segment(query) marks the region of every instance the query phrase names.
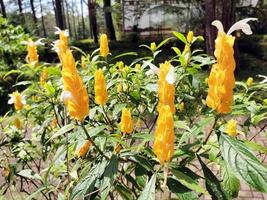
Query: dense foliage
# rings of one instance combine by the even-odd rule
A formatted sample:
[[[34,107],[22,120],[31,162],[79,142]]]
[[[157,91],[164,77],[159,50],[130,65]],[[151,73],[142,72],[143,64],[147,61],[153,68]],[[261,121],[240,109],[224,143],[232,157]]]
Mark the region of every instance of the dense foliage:
[[[198,199],[203,195],[211,195],[213,199],[232,199],[237,197],[241,180],[261,192],[267,192],[267,169],[256,155],[267,153],[266,147],[251,141],[265,129],[251,134],[249,127],[260,123],[267,117],[267,102],[260,97],[267,89],[267,82],[256,83],[250,78],[247,83],[236,82],[231,107],[224,115],[216,109],[210,109],[206,104],[208,85],[212,83],[213,78],[206,80],[199,75],[199,70],[204,66],[213,64],[220,65],[219,58],[213,59],[199,50],[194,50],[194,44],[197,40],[202,41],[204,37],[196,36],[191,32],[186,36],[178,32],[173,32],[173,37],[167,39],[158,44],[144,45],[139,46],[150,52],[150,56],[140,57],[134,52],[127,52],[114,57],[109,52],[107,38],[103,35],[100,48],[89,54],[75,47],[68,47],[67,32],[58,30],[61,39],[53,44],[62,64],[42,63],[37,54],[37,43],[27,40],[28,48],[27,63],[19,67],[17,74],[27,76],[29,81],[18,81],[14,87],[25,86],[24,91],[12,93],[9,103],[14,103],[14,110],[1,117],[0,150],[0,164],[4,181],[1,180],[0,190],[3,198],[25,192],[25,199],[118,199],[116,198],[146,200],[155,198],[160,196],[164,199]],[[171,40],[179,40],[184,43],[183,51],[174,46],[169,50],[175,52],[176,56],[161,64],[155,61],[161,54],[161,48]],[[214,78],[216,86],[210,94],[220,98],[225,82],[221,82],[220,76]],[[127,66],[120,59],[125,56],[133,58],[131,64]],[[75,63],[72,52],[80,53],[81,59]],[[246,116],[245,122],[238,122],[234,119],[238,116]],[[225,73],[224,69],[218,68],[219,73]],[[217,167],[218,174],[210,167]],[[11,75],[7,72],[6,77]]]

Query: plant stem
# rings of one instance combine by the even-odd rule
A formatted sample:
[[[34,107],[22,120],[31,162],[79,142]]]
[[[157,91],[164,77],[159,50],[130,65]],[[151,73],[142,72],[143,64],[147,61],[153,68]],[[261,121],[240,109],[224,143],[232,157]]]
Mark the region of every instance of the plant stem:
[[[90,140],[92,144],[100,154],[108,160],[110,160],[110,158],[104,154],[104,152],[98,147],[90,136],[84,125],[84,123],[81,124],[81,125],[86,135],[88,140]]]

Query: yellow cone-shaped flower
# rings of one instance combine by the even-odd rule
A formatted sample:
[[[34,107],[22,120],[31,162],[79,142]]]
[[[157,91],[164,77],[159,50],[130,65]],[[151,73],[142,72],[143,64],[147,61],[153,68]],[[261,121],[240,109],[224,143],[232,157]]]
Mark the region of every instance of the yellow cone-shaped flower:
[[[98,69],[95,73],[94,79],[95,79],[94,87],[95,93],[95,102],[98,104],[103,106],[106,102],[108,98],[108,94],[107,92],[105,78],[102,70],[100,69]]]
[[[153,148],[153,150],[161,164],[163,164],[170,161],[173,155],[174,151],[174,124],[171,109],[167,104],[160,109],[159,114],[157,121],[157,126],[155,132],[155,138]]]
[[[92,144],[93,143],[89,140],[87,140],[79,150],[77,154],[77,156],[82,158],[85,157]]]
[[[126,108],[123,108],[122,112],[121,121],[120,126],[121,124],[121,132],[124,133],[130,134],[133,130],[134,126],[133,121],[131,116],[131,112]]]
[[[109,53],[108,38],[106,34],[101,34],[100,37],[100,55],[104,57],[108,57],[107,56]]]
[[[152,50],[153,52],[156,51],[157,47],[156,43],[154,42],[153,41],[150,45],[151,52]]]
[[[175,88],[173,84],[169,84],[166,80],[166,77],[170,69],[171,65],[170,63],[166,61],[164,64],[160,64],[159,78],[158,83],[158,90],[159,102],[157,108],[157,109],[159,112],[164,105],[169,105],[172,112],[173,113],[175,113],[175,106],[174,102]]]
[[[117,92],[120,93],[123,91],[123,87],[122,83],[119,83],[117,87]]]
[[[28,51],[26,59],[27,63],[34,65],[37,65],[39,61],[39,56],[37,50],[37,44],[34,42],[33,42],[31,38],[29,40],[28,38],[27,45],[27,51]]]
[[[21,94],[17,91],[16,91],[11,94],[9,94],[10,98],[8,102],[8,104],[14,104],[15,109],[17,110],[21,110],[26,103],[26,101],[25,96]]]
[[[15,118],[14,120],[14,124],[17,129],[21,129],[22,128],[22,124],[19,118]]]
[[[235,39],[236,38],[223,32],[218,32],[217,40],[216,38],[215,43],[215,50],[214,54],[217,60],[217,62],[212,67],[208,82],[209,87],[206,102],[208,106],[217,111],[217,113],[226,113],[230,112],[232,108],[233,96],[233,89],[235,85],[235,81],[234,72],[235,68],[234,51],[233,47]]]
[[[85,87],[82,82],[82,80],[78,74],[77,71],[72,53],[68,48],[66,52],[66,53],[62,55],[62,76],[63,80],[64,90],[61,97],[67,107],[69,113],[71,117],[77,120],[82,121],[83,121],[86,116],[88,115],[89,111],[89,101],[87,92]]]
[[[193,40],[193,31],[189,31],[186,38],[188,43],[191,43]]]
[[[68,49],[69,49],[68,44],[69,43],[68,40],[69,34],[67,30],[61,30],[57,27],[56,26],[57,31],[55,33],[59,35],[59,40],[56,40],[54,43],[54,50],[56,51],[61,62],[63,54],[65,54]]]
[[[40,85],[43,87],[46,82],[46,81],[48,78],[48,72],[46,68],[45,68],[41,74],[40,79]]]
[[[236,120],[232,119],[229,121],[228,122],[226,126],[226,130],[225,132],[229,135],[233,137],[235,137],[238,133],[237,128],[237,124]]]
[[[252,77],[249,77],[246,82],[249,87],[253,84],[254,81]]]
[[[185,110],[185,106],[184,102],[182,102],[178,105],[180,106],[178,107],[180,112],[183,112]]]

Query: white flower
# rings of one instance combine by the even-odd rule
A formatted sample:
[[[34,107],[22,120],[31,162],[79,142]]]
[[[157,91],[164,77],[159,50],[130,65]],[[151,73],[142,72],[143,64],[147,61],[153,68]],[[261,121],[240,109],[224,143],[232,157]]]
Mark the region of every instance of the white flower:
[[[257,75],[257,76],[262,78],[265,79],[261,81],[260,84],[262,84],[267,83],[267,76],[261,75]]]
[[[147,61],[144,61],[144,63],[142,67],[142,68],[146,68],[144,67],[148,66],[151,68],[145,73],[147,76],[155,74],[159,75],[159,73],[160,69],[153,64]],[[172,66],[171,66],[169,71],[167,75],[166,76],[166,81],[170,84],[174,84],[176,80],[175,68]]]
[[[69,100],[73,100],[74,98],[71,92],[69,91],[63,91],[61,94],[60,100],[65,103],[65,102]]]
[[[53,50],[57,53],[61,52],[60,51],[60,48],[58,47],[60,42],[60,40],[57,40],[53,42],[52,45],[52,50]]]
[[[14,104],[16,99],[16,95],[15,97],[16,94],[12,93],[13,94],[9,94],[10,99],[8,100],[8,104]],[[26,103],[26,96],[23,94],[22,94],[16,93],[20,95],[21,95],[21,102],[24,106]]]
[[[32,47],[35,46],[40,46],[45,44],[41,41],[45,39],[43,38],[41,38],[39,39],[38,40],[34,42],[34,41],[30,39],[27,41],[22,41],[21,44],[27,45]]]
[[[247,35],[251,35],[252,33],[252,31],[250,25],[247,23],[252,20],[252,21],[256,21],[258,19],[256,18],[247,18],[242,20],[241,20],[237,22],[231,27],[227,33],[227,35],[229,35],[235,31],[238,30],[242,30],[242,32],[243,32]],[[213,25],[217,28],[219,32],[224,32],[224,29],[222,23],[218,20],[216,20],[212,22],[212,26]]]
[[[64,36],[68,37],[69,35],[69,31],[67,30],[62,30],[58,27],[55,27],[56,31],[55,30],[55,34],[59,34],[58,35],[62,33],[63,33]]]

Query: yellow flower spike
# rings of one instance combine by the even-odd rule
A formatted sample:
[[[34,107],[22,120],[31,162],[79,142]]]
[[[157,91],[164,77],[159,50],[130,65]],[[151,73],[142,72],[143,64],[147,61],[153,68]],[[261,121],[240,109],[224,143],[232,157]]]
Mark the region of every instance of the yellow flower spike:
[[[245,34],[252,34],[250,27],[247,22],[251,20],[258,20],[255,18],[249,18],[240,21],[236,23],[231,27],[227,33],[225,33],[222,23],[216,19],[212,24],[212,25],[216,26],[218,30],[218,34],[215,43],[215,50],[214,54],[217,61],[212,67],[208,82],[209,87],[208,91],[208,95],[206,100],[207,106],[217,111],[217,113],[227,113],[231,112],[232,108],[233,98],[233,90],[235,86],[235,78],[234,73],[235,67],[234,50],[233,46],[236,38],[230,35],[233,31],[241,29]]]
[[[57,29],[55,33],[55,34],[59,35],[59,39],[54,42],[53,44],[53,48],[57,53],[60,60],[62,63],[62,59],[64,53],[65,54],[69,48],[68,45],[69,44],[68,39],[69,35],[68,30],[63,30],[59,29],[61,28],[55,27]]]
[[[188,43],[191,43],[193,40],[193,35],[194,37],[193,31],[189,31],[186,38]]]
[[[15,118],[14,120],[14,124],[17,129],[21,129],[22,128],[22,124],[19,118]]]
[[[181,102],[178,107],[180,112],[183,112],[185,110],[185,106],[184,102]]]
[[[107,56],[109,53],[108,38],[106,34],[101,34],[100,37],[100,55],[104,57],[108,57]]]
[[[116,64],[120,71],[122,71],[124,69],[124,65],[123,61],[120,61],[116,63]]]
[[[123,87],[122,83],[119,83],[117,87],[117,92],[120,93],[123,91]]]
[[[246,82],[246,84],[250,87],[253,83],[254,81],[252,77],[249,77]]]
[[[136,71],[140,71],[141,69],[141,64],[135,64],[135,69]]]
[[[26,99],[24,95],[19,93],[20,92],[16,91],[11,94],[9,94],[10,98],[8,102],[8,104],[14,104],[15,109],[18,110],[22,110],[23,106],[26,104]]]
[[[79,76],[75,65],[75,61],[73,57],[72,53],[68,48],[66,52],[66,53],[62,55],[62,75],[64,90],[61,95],[61,100],[63,101],[67,108],[69,115],[73,118],[80,121],[83,121],[86,116],[88,115],[89,111],[89,100],[86,88],[83,84],[81,77]]]
[[[191,55],[191,51],[190,46],[189,44],[185,44],[185,45],[184,49],[182,53],[184,57],[185,63],[184,61],[183,65],[185,68],[188,64],[190,60]]]
[[[79,150],[77,154],[78,157],[83,158],[85,157],[90,148],[92,144],[93,143],[89,140],[87,140]]]
[[[119,143],[117,143],[114,150],[117,154],[120,153],[121,149],[122,149],[122,145]]]
[[[40,85],[43,87],[46,82],[46,81],[48,78],[48,72],[46,68],[45,68],[41,74],[40,79]]]
[[[153,150],[161,164],[162,165],[170,161],[173,155],[174,151],[174,125],[173,116],[171,110],[171,109],[167,104],[160,109],[159,114],[157,121],[157,125],[156,127],[153,148]]]
[[[150,47],[151,51],[155,52],[157,48],[157,46],[155,42],[154,42],[150,44]]]
[[[27,53],[28,51],[26,58],[27,63],[32,65],[34,66],[38,65],[39,60],[39,56],[37,50],[37,48],[38,42],[33,42],[33,41],[30,37],[27,42],[24,43],[27,44]]]
[[[50,123],[51,128],[55,128],[59,125],[57,123],[57,119],[54,117]]]
[[[133,130],[134,126],[133,121],[131,116],[131,112],[126,108],[123,108],[122,113],[120,125],[121,125],[121,132],[125,134],[128,133],[126,134],[130,134]]]
[[[160,64],[159,78],[158,85],[158,90],[159,102],[157,108],[157,109],[159,112],[164,105],[169,105],[171,109],[172,113],[175,113],[175,106],[174,101],[175,89],[174,84],[170,84],[166,81],[166,77],[171,67],[171,65],[170,63],[166,61],[164,64]]]
[[[226,126],[226,130],[225,132],[229,135],[233,137],[234,137],[238,134],[237,127],[237,121],[233,119],[232,119],[229,121],[228,122]]]
[[[86,67],[86,57],[82,56],[81,59],[81,66],[84,70]]]
[[[95,81],[94,85],[95,95],[95,100],[96,104],[102,105],[102,106],[107,102],[108,96],[106,85],[106,83],[104,75],[102,70],[100,69],[98,69],[95,73],[94,77]]]

